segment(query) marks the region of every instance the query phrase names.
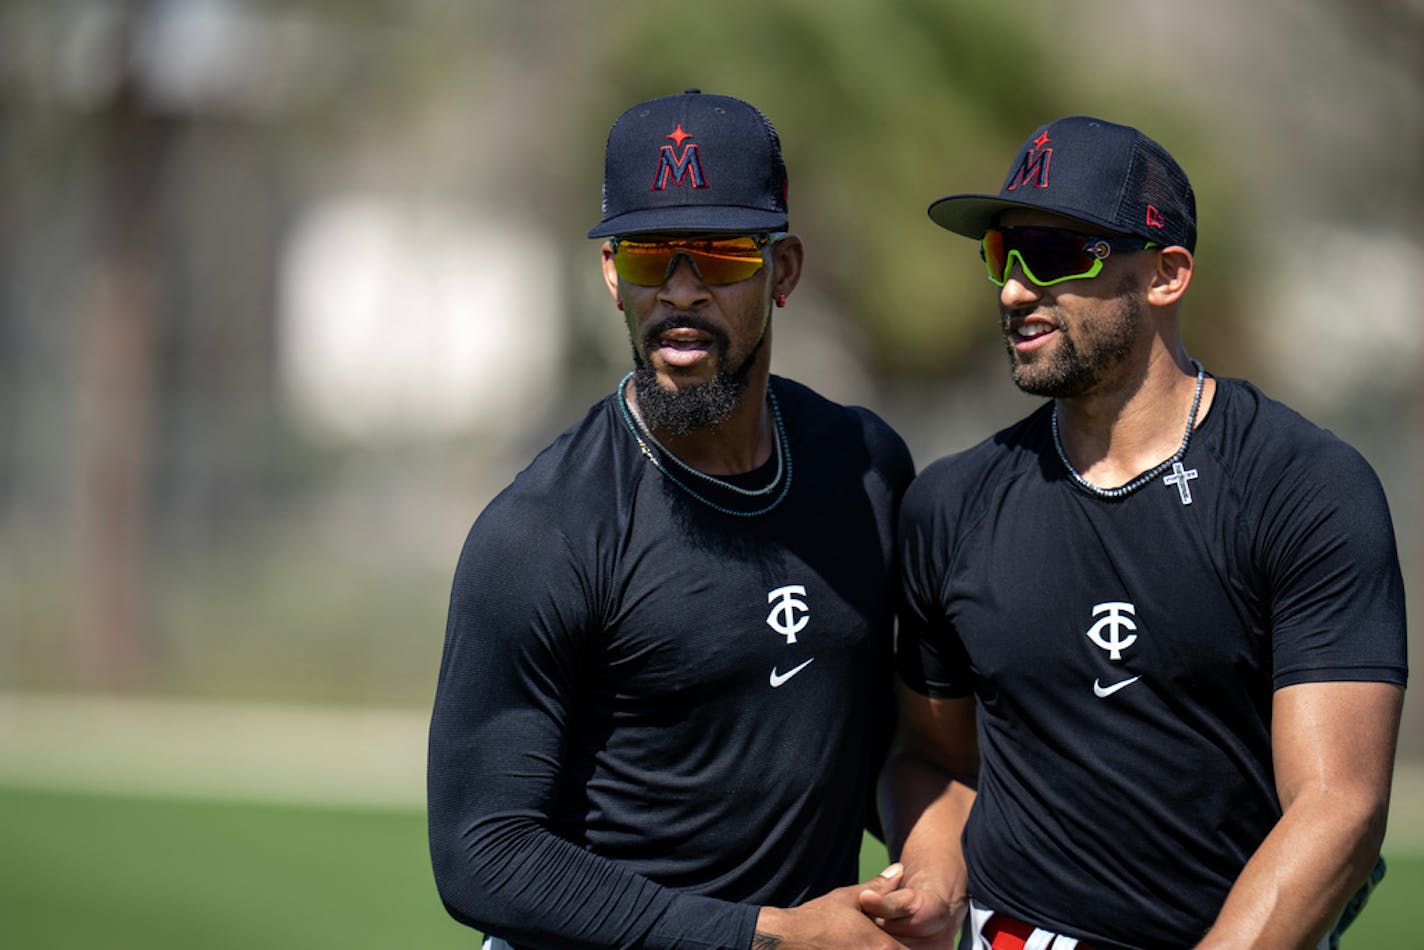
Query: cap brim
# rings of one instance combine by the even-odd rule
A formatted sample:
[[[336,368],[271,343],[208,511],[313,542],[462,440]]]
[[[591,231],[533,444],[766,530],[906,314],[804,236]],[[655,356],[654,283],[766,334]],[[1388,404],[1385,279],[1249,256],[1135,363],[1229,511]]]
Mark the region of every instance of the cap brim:
[[[1035,205],[1004,200],[997,196],[982,194],[958,194],[939,199],[928,207],[928,215],[934,223],[952,232],[979,240],[993,224],[996,216],[1004,210],[1019,208],[1043,210]]]
[[[782,231],[787,230],[788,220],[786,213],[735,206],[714,206],[709,205],[645,209],[616,216],[602,221],[587,233],[590,238],[660,232],[706,232],[751,233]]]
[[[960,194],[946,197],[933,202],[928,209],[929,217],[938,225],[952,232],[979,240],[995,222],[995,218],[1004,211],[1018,209],[1047,212],[1117,233],[1125,233],[1117,225],[1077,209],[1049,207],[1039,203],[1006,200],[998,196],[983,194]]]

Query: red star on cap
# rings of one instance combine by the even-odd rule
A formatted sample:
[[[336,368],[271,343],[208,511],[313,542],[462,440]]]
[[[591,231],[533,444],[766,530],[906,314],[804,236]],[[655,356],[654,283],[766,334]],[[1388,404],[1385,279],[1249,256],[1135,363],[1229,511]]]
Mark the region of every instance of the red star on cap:
[[[665,137],[674,140],[676,146],[680,148],[684,139],[691,137],[691,135],[683,130],[679,121],[674,132]]]
[[[1049,138],[1045,129],[1040,134],[1040,136],[1034,140],[1035,147],[1040,149],[1051,140]]]

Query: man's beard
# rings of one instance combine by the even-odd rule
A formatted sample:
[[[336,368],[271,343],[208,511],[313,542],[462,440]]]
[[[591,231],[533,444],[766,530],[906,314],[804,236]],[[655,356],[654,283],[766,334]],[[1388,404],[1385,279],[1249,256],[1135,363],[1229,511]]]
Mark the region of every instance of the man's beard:
[[[683,435],[696,430],[719,425],[730,416],[748,386],[751,369],[765,341],[765,329],[741,364],[729,369],[723,368],[707,383],[671,390],[663,388],[657,381],[656,371],[640,355],[635,345],[633,381],[639,413],[649,428],[676,435]],[[690,314],[679,314],[667,318],[648,328],[644,335],[644,350],[653,348],[661,335],[669,329],[690,326],[714,337],[712,351],[720,366],[725,367],[730,340],[721,329]]]
[[[1098,315],[1091,331],[1081,331],[1084,338],[1081,349],[1060,322],[1054,352],[1032,361],[1024,360],[1014,349],[1010,340],[1007,344],[1013,381],[1025,393],[1052,398],[1070,398],[1093,392],[1110,372],[1125,362],[1133,349],[1143,321],[1144,308],[1140,299],[1132,292],[1133,280],[1128,276],[1119,286],[1115,295],[1117,305],[1111,312]]]

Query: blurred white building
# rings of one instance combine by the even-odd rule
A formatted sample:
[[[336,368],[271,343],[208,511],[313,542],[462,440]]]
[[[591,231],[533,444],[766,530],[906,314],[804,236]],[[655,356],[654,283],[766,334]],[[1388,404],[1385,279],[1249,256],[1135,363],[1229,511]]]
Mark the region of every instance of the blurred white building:
[[[546,412],[555,398],[566,345],[560,269],[555,250],[529,230],[507,222],[495,222],[457,210],[394,199],[349,195],[325,201],[303,212],[283,253],[277,353],[284,388],[296,416],[308,425],[354,439],[408,434],[438,436],[473,430],[504,435]]]

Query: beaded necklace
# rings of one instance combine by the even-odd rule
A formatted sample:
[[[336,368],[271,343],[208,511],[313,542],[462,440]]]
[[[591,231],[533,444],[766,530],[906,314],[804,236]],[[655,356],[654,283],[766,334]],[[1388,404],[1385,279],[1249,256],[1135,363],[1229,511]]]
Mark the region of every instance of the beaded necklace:
[[[1171,468],[1184,457],[1189,446],[1204,385],[1204,369],[1200,362],[1193,358],[1192,363],[1196,369],[1195,391],[1181,444],[1173,455],[1149,471],[1141,474],[1123,485],[1112,488],[1103,488],[1090,482],[1079,473],[1069,460],[1062,446],[1059,433],[1057,403],[1054,404],[1051,417],[1051,427],[1053,443],[1061,462],[1074,482],[1097,497],[1108,499],[1121,498],[1135,491]]]
[[[681,490],[703,504],[721,513],[736,517],[755,517],[770,512],[784,500],[790,490],[793,468],[784,423],[774,391],[769,384],[767,390],[768,403],[774,423],[774,450],[777,460],[776,472],[768,484],[758,489],[746,489],[698,470],[684,462],[659,442],[635,408],[630,405],[626,397],[626,385],[633,374],[629,372],[620,382],[617,389],[618,403],[623,419],[643,455],[662,474]],[[741,511],[718,504],[697,491],[676,476],[663,461],[664,457],[671,460],[679,469],[730,493],[750,498],[762,498],[772,493],[780,484],[780,491],[767,505],[752,511]],[[649,442],[659,450],[657,454],[649,447]]]

